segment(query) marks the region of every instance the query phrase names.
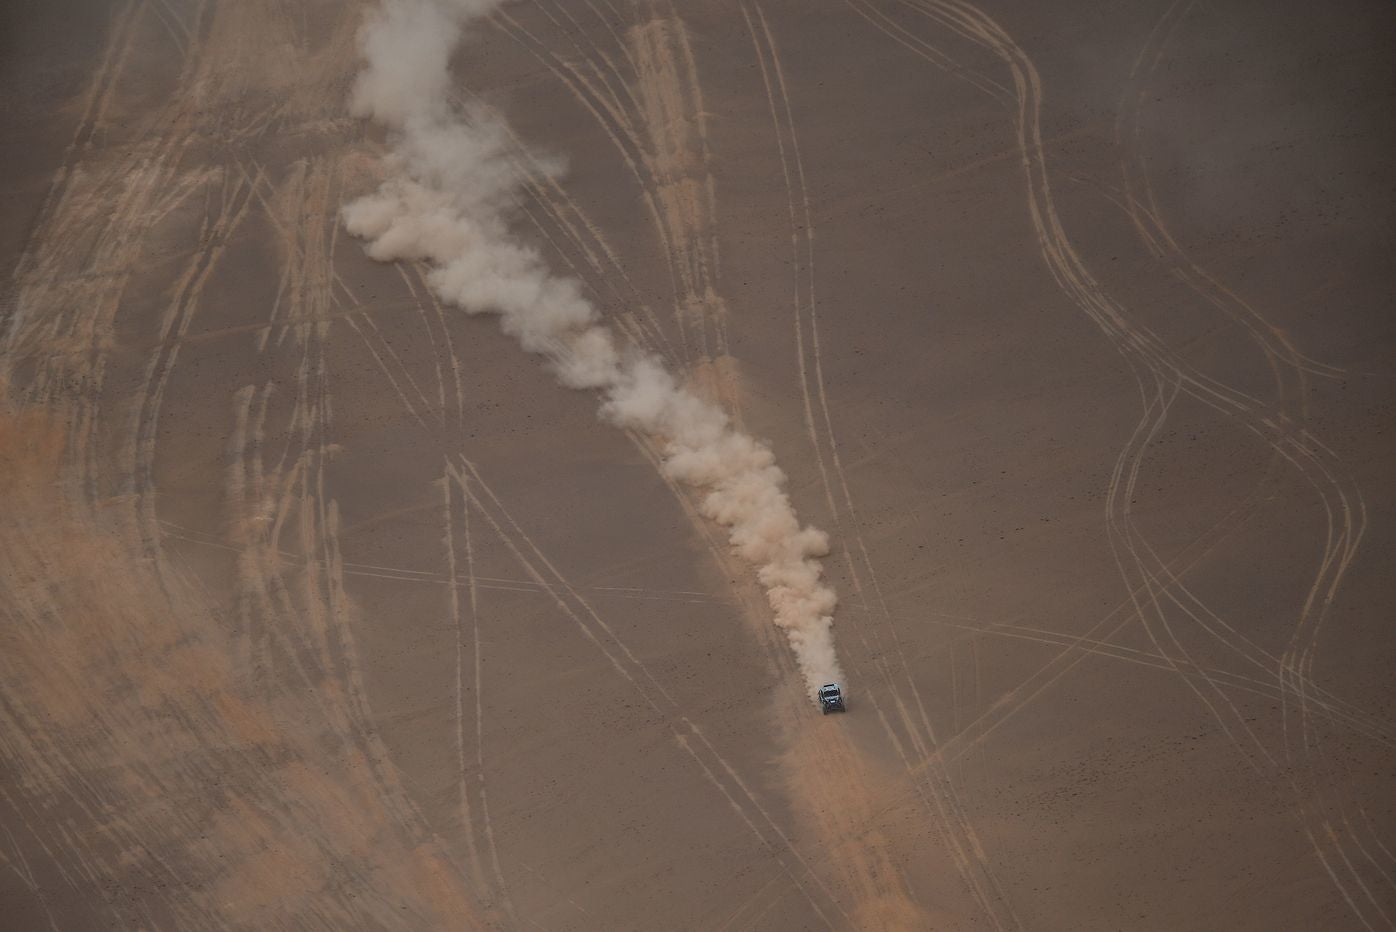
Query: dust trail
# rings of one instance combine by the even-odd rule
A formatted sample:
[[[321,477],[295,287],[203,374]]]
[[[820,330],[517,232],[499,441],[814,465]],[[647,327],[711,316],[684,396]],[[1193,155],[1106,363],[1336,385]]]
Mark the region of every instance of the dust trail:
[[[509,226],[514,199],[525,182],[510,163],[507,128],[481,109],[451,103],[449,62],[469,25],[492,12],[503,0],[387,0],[369,14],[360,36],[365,61],[350,102],[355,115],[376,119],[390,131],[387,177],[378,190],[343,207],[345,228],[368,242],[368,254],[381,261],[414,260],[430,264],[429,284],[441,298],[470,313],[492,313],[525,350],[542,355],[564,386],[598,391],[602,420],[642,432],[661,442],[666,473],[704,492],[703,514],[727,528],[733,549],[755,566],[779,626],[786,631],[809,689],[841,678],[832,636],[833,590],[821,580],[820,558],[829,551],[826,533],[799,523],[785,489],[786,478],[767,445],[735,429],[722,409],[691,392],[653,355],[619,343],[574,279],[551,275],[538,251],[515,236]]]

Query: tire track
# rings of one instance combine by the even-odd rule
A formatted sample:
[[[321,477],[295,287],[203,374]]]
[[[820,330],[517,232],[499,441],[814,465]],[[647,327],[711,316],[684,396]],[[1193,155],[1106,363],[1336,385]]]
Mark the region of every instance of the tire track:
[[[832,928],[831,913],[852,924],[852,919],[767,810],[726,759],[686,715],[644,664],[525,533],[482,477],[473,463],[461,455],[447,468],[459,491],[485,520],[521,567],[550,595],[559,609],[604,656],[613,670],[632,687],[655,714],[661,717],[675,740],[763,846],[771,854],[823,923]]]
[[[515,19],[497,11],[493,18],[496,27],[528,51],[561,82],[591,116],[611,141],[640,190],[642,200],[654,226],[661,251],[666,257],[671,290],[674,296],[677,328],[680,340],[680,352],[686,364],[691,362],[687,326],[678,311],[680,291],[673,258],[674,248],[667,238],[667,227],[653,192],[653,187],[642,167],[644,163],[642,144],[630,118],[618,101],[599,96],[593,85],[579,74],[574,66],[561,60]]]
[[[68,875],[80,897],[99,887],[109,895],[92,900],[66,899],[62,910],[110,906],[112,923],[206,928],[240,920],[254,926],[264,892],[246,899],[241,877],[262,876],[274,865],[294,884],[331,852],[360,851],[369,824],[382,815],[370,797],[347,809],[334,803],[335,788],[318,775],[288,766],[286,756],[305,736],[241,691],[206,605],[175,578],[163,593],[147,561],[128,562],[126,538],[94,521],[81,507],[55,503],[49,490],[61,456],[61,427],[34,420],[20,432],[4,433],[7,516],[0,538],[9,571],[0,578],[10,648],[0,658],[0,713],[6,761],[26,778],[11,784],[34,806],[65,805],[73,815],[65,823],[40,817],[26,823],[51,841],[39,846]],[[321,923],[341,925],[400,918],[411,872],[422,869],[421,857],[397,849],[375,830],[382,853],[402,866],[391,901],[376,894],[381,884],[335,854],[360,896],[353,911],[340,911],[330,899],[319,903]],[[39,585],[15,587],[24,579],[45,580]],[[141,892],[159,888],[158,899]],[[138,703],[124,694],[137,689]]]
[[[873,27],[904,48],[946,73],[966,81],[998,101],[1007,108],[1013,106],[1013,92],[1001,83],[977,70],[966,67],[940,48],[913,32],[868,0],[844,0],[856,13]]]
[[[535,4],[577,54],[573,60],[559,54],[515,16],[498,10],[492,17],[494,24],[538,59],[578,100],[612,141],[638,186],[668,268],[683,368],[693,368],[703,387],[740,420],[740,397],[723,360],[731,358],[727,330],[728,307],[721,294],[715,183],[710,167],[702,92],[686,26],[671,5],[645,22],[630,26],[620,47],[626,69],[584,30],[568,29],[559,17],[580,25],[562,6],[539,0]],[[614,25],[594,11],[611,35],[617,35]]]
[[[448,573],[394,566],[343,561],[343,574],[435,585],[468,587],[468,583],[455,579]],[[737,604],[730,599],[710,593],[684,590],[670,590],[592,585],[579,587],[600,597],[685,602],[700,604]],[[160,523],[165,537],[201,546],[225,550],[235,549],[223,540],[162,519]],[[541,593],[545,591],[530,579],[482,576],[474,574],[474,586],[482,590]],[[284,563],[298,564],[304,561],[292,550],[282,549],[277,552],[278,559]],[[343,528],[340,535],[346,536],[352,529]],[[422,508],[436,508],[434,504]]]
[[[486,910],[492,909],[497,899],[510,924],[517,926],[518,918],[502,869],[489,810],[484,749],[483,670],[477,588],[474,566],[474,547],[470,526],[470,499],[463,493],[458,505],[453,502],[451,491],[453,484],[460,480],[447,470],[440,481],[446,525],[445,539],[448,570],[451,578],[451,607],[456,633],[455,695],[460,804],[475,885],[485,896]],[[470,653],[473,670],[470,690],[473,696],[474,746],[474,779],[469,781],[464,730],[464,616],[467,606],[471,633]],[[468,598],[466,606],[460,605],[456,540],[462,539]],[[474,835],[478,830],[488,854],[494,889],[485,881],[481,855]],[[473,813],[477,808],[480,814],[478,822]]]
[[[901,0],[935,22],[995,52],[1012,73],[1018,101],[1017,129],[1028,193],[1029,213],[1044,260],[1058,285],[1131,362],[1135,372],[1152,371],[1175,382],[1182,393],[1222,414],[1240,429],[1258,437],[1313,487],[1328,518],[1320,566],[1298,615],[1290,646],[1280,661],[1278,674],[1288,700],[1283,711],[1285,760],[1291,759],[1291,721],[1296,718],[1311,784],[1315,785],[1312,749],[1317,738],[1310,730],[1305,699],[1315,640],[1360,541],[1365,524],[1365,507],[1361,493],[1335,456],[1282,414],[1272,412],[1268,405],[1197,370],[1147,330],[1135,326],[1093,278],[1065,234],[1053,203],[1040,134],[1041,82],[1033,63],[992,18],[969,4],[953,0]],[[1325,834],[1337,849],[1350,878],[1377,911],[1386,916],[1340,846],[1330,820],[1322,818],[1317,832],[1302,794],[1296,793],[1298,813],[1316,854],[1341,895],[1364,925],[1369,921],[1323,852],[1319,837]],[[1290,711],[1297,700],[1298,712]]]
[[[743,5],[743,13],[755,49],[769,105],[787,193],[794,269],[795,341],[806,427],[815,455],[815,461],[857,602],[877,605],[869,613],[879,621],[878,627],[857,627],[865,651],[878,659],[873,663],[895,711],[890,715],[873,689],[864,693],[901,759],[906,772],[921,792],[923,804],[945,839],[947,851],[982,913],[1000,929],[1017,927],[1018,920],[957,795],[951,776],[933,755],[936,739],[915,681],[909,669],[872,564],[839,453],[823,375],[815,291],[814,243],[816,232],[786,82],[775,41],[760,4],[753,4],[754,16]],[[880,628],[886,630],[891,646],[884,649]],[[892,722],[900,724],[905,745]],[[910,712],[913,703],[920,717]]]
[[[194,319],[203,290],[230,240],[247,217],[255,189],[265,181],[261,175],[248,180],[230,178],[225,172],[222,179],[222,189],[217,215],[211,220],[205,216],[199,238],[200,245],[174,286],[174,297],[167,307],[160,323],[160,343],[147,364],[132,426],[128,435],[125,457],[130,463],[130,482],[142,545],[146,556],[155,561],[158,575],[164,575],[164,562],[158,559],[161,536],[156,516],[155,467],[156,440],[163,397],[178,358],[181,343]]]
[[[1117,144],[1124,138],[1120,169],[1129,215],[1149,253],[1168,266],[1170,273],[1228,318],[1245,329],[1251,341],[1263,352],[1274,379],[1280,420],[1294,424],[1296,430],[1337,464],[1337,457],[1303,427],[1308,418],[1309,376],[1343,378],[1343,370],[1317,363],[1297,350],[1287,336],[1243,299],[1190,259],[1163,223],[1142,146],[1142,108],[1148,85],[1179,29],[1197,4],[1178,1],[1163,13],[1137,57],[1130,77],[1139,85],[1132,95],[1127,91],[1116,123]],[[1331,761],[1319,752],[1320,736],[1314,730],[1312,744],[1306,739],[1311,731],[1306,697],[1314,688],[1309,666],[1302,666],[1301,711],[1309,779],[1323,825],[1321,834],[1305,828],[1310,838],[1327,837],[1365,897],[1385,922],[1391,920],[1345,851],[1328,810],[1334,807],[1347,835],[1386,884],[1392,882],[1362,843],[1342,802],[1325,799],[1325,792],[1339,784]],[[1366,922],[1326,858],[1316,852],[1362,921]],[[1225,627],[1225,621],[1193,597],[1192,602],[1214,622]],[[1297,800],[1304,791],[1291,780],[1289,785]],[[1317,637],[1317,629],[1304,649],[1311,652]],[[1206,629],[1207,623],[1193,611],[1191,617]],[[1284,658],[1265,657],[1283,668]],[[1179,582],[1176,588],[1191,597]],[[1352,542],[1355,549],[1360,529]],[[1289,757],[1288,741],[1283,751]]]
[[[88,84],[80,118],[38,212],[37,217],[47,218],[57,214],[68,193],[77,160],[90,149],[97,124],[106,110],[116,82],[130,54],[135,30],[148,4],[142,0],[130,0],[123,9],[114,15],[111,27],[111,37],[104,47],[101,60]],[[31,231],[22,250],[13,275],[18,282],[26,278],[34,261],[34,248],[44,241],[35,231]]]
[[[34,566],[35,578],[72,570],[85,547],[94,566],[119,567],[88,605],[91,583],[6,600],[6,614],[34,652],[9,655],[0,691],[9,735],[44,736],[6,745],[6,757],[33,772],[19,806],[73,805],[75,826],[99,826],[92,834],[42,824],[39,846],[80,893],[115,890],[123,899],[110,918],[117,925],[208,927],[238,916],[255,927],[266,896],[307,878],[317,895],[279,914],[331,928],[401,922],[474,921],[443,857],[380,762],[387,754],[358,724],[366,721],[343,620],[346,616],[334,534],[337,516],[325,493],[323,456],[267,471],[261,449],[272,393],[249,388],[237,397],[244,437],[255,432],[254,456],[235,456],[233,468],[260,491],[248,517],[260,519],[269,500],[277,533],[296,524],[304,547],[320,557],[304,581],[312,629],[303,632],[293,592],[268,553],[244,556],[244,573],[262,574],[267,611],[291,607],[281,641],[241,649],[222,642],[222,622],[192,579],[170,567],[154,533],[154,455],[161,402],[203,291],[233,231],[264,198],[265,174],[242,165],[235,149],[223,168],[183,168],[183,156],[209,137],[244,138],[268,129],[267,110],[236,103],[239,44],[253,29],[245,19],[215,15],[205,31],[202,5],[193,20],[169,24],[192,39],[180,48],[178,91],[155,115],[147,138],[98,151],[80,137],[30,241],[20,302],[7,324],[3,361],[9,380],[22,373],[28,401],[66,415],[67,455],[57,471],[81,489],[75,514],[43,520],[46,537],[19,523],[13,510],[0,531],[7,558]],[[152,243],[191,196],[222,183],[223,196],[198,249],[189,255],[152,347],[130,434],[117,438],[141,497],[102,501],[111,480],[100,406],[112,404],[105,383],[124,289]],[[320,669],[302,664],[331,731],[347,722],[345,754],[312,773],[295,759],[326,734],[306,735],[282,718],[288,707],[247,701],[248,668],[234,658],[296,656],[281,645],[315,645]],[[294,430],[323,454],[329,400],[323,357],[302,352]],[[88,127],[101,124],[121,76],[118,64],[102,71]],[[11,716],[17,695],[49,712],[42,731]],[[100,627],[78,642],[42,621],[58,618]],[[128,877],[167,890],[157,900],[122,886]],[[348,695],[325,688],[326,670],[348,683]],[[281,685],[276,696],[298,715],[306,710]],[[88,675],[80,686],[63,679],[72,669]],[[122,63],[126,53],[111,45],[107,60]],[[115,34],[129,51],[130,29]],[[272,31],[285,23],[254,23]]]
[[[265,547],[274,561],[281,533],[296,533],[299,545],[291,549],[303,555],[299,598],[285,603],[283,612],[299,610],[310,623],[298,647],[313,659],[307,666],[331,673],[336,704],[326,711],[338,717],[337,727],[345,740],[360,747],[381,792],[400,819],[405,832],[425,836],[428,828],[391,767],[378,763],[391,758],[377,736],[353,645],[352,612],[344,586],[344,569],[339,552],[338,506],[326,484],[325,465],[336,448],[331,436],[333,410],[327,352],[330,335],[329,311],[336,305],[334,285],[343,287],[334,268],[333,250],[337,220],[333,207],[339,200],[337,163],[313,161],[303,164],[277,202],[283,211],[279,227],[292,235],[283,241],[284,266],[292,271],[283,318],[292,325],[286,331],[301,348],[301,362],[296,375],[296,395],[286,423],[288,441],[294,436],[300,450],[288,470],[278,463],[280,501],[270,509],[262,502],[262,513],[276,514]],[[290,591],[290,581],[274,581],[273,590]],[[367,323],[384,347],[389,348],[370,319]],[[438,361],[437,376],[442,380],[441,397],[445,399],[444,378]],[[365,336],[349,317],[350,328]],[[419,392],[425,411],[429,406],[424,394]]]
[[[638,689],[649,705],[665,717],[675,738],[765,848],[780,862],[793,883],[827,925],[826,909],[844,915],[838,898],[833,896],[729,762],[704,737],[698,725],[680,714],[673,699],[615,635],[574,587],[568,583],[527,538],[470,463],[461,454],[445,454],[458,462],[447,470],[465,502],[464,506],[483,516],[540,590],[549,594],[607,658],[614,670]],[[434,416],[424,395],[411,386],[407,366],[379,335],[358,331],[385,377],[394,385],[403,408],[426,433],[433,434],[438,425],[445,427],[445,411]],[[401,387],[406,383],[414,390],[409,392]],[[507,536],[510,528],[520,537]],[[339,292],[348,293],[341,282]],[[695,512],[690,520],[700,521]],[[475,489],[484,489],[484,498]],[[683,495],[676,487],[673,494]]]

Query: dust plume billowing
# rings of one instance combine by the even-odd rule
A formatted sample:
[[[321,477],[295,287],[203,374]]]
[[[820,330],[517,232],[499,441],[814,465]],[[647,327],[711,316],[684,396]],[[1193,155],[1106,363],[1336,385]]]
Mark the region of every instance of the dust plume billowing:
[[[733,548],[756,567],[778,625],[786,631],[809,688],[841,678],[831,635],[836,595],[821,579],[820,557],[828,553],[827,535],[799,524],[784,487],[786,479],[768,446],[733,428],[724,411],[688,390],[653,356],[617,342],[575,280],[551,275],[538,252],[509,231],[510,206],[521,181],[508,158],[505,129],[487,113],[451,101],[449,61],[468,24],[499,5],[500,0],[387,0],[370,14],[360,36],[366,64],[357,79],[351,102],[355,115],[373,117],[391,131],[388,178],[376,192],[347,204],[342,213],[348,231],[368,241],[367,252],[378,261],[425,260],[430,267],[429,284],[442,299],[468,312],[498,314],[502,328],[530,352],[542,355],[565,386],[599,392],[603,420],[657,438],[663,450],[663,468],[670,476],[706,492],[701,505],[705,515],[727,528]]]

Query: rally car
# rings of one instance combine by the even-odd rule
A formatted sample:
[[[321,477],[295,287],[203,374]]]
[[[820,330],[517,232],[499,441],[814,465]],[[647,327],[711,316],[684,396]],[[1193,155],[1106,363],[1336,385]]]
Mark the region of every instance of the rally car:
[[[823,713],[827,715],[831,712],[846,712],[845,700],[840,685],[836,683],[830,683],[820,687],[818,691],[818,697]]]

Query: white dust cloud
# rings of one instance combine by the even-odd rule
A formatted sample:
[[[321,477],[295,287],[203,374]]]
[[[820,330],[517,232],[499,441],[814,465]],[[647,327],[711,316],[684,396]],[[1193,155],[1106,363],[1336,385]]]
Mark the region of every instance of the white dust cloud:
[[[779,625],[787,634],[809,689],[841,678],[831,632],[836,595],[821,579],[820,557],[828,552],[826,533],[800,525],[784,488],[786,479],[768,446],[735,429],[724,411],[683,387],[655,356],[619,345],[575,280],[551,275],[538,252],[509,231],[510,210],[522,181],[508,158],[505,129],[489,114],[451,102],[449,61],[468,23],[498,6],[498,0],[386,0],[366,21],[360,37],[366,63],[355,84],[351,106],[356,115],[374,118],[390,131],[389,177],[376,192],[345,205],[342,216],[349,232],[368,241],[367,252],[380,261],[423,260],[430,266],[429,284],[442,299],[470,313],[493,313],[526,350],[544,356],[564,386],[599,391],[602,419],[659,440],[665,473],[704,492],[702,513],[727,528],[733,549],[755,566]]]

